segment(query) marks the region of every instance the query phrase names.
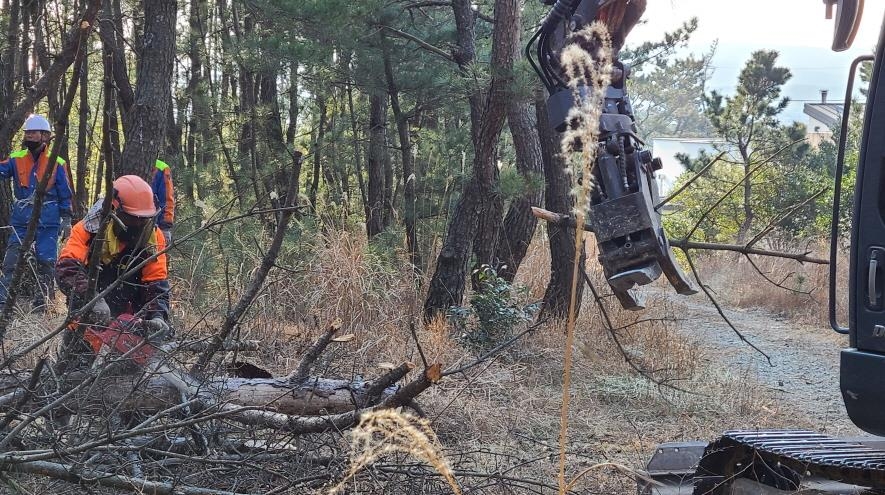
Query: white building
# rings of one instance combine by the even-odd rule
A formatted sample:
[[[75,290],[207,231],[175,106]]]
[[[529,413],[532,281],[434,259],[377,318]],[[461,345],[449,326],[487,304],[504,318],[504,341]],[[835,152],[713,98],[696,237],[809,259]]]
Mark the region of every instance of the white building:
[[[677,154],[684,154],[694,158],[702,151],[714,156],[721,150],[727,148],[727,143],[721,138],[706,137],[698,138],[672,137],[656,137],[651,139],[652,154],[663,161],[663,169],[656,173],[661,194],[666,195],[672,188],[678,178],[685,170],[677,158]],[[827,102],[827,91],[821,90],[821,101],[816,103],[805,103],[804,112],[808,117],[806,136],[810,145],[817,147],[823,139],[832,139],[832,128],[839,123],[843,110],[843,104]],[[736,156],[731,156],[732,161],[739,161]]]
[[[719,138],[656,137],[652,139],[652,151],[654,156],[660,158],[663,163],[663,168],[656,173],[661,194],[666,195],[673,187],[677,179],[685,170],[677,158],[677,154],[685,154],[691,157],[696,157],[700,151],[704,151],[712,155],[717,154],[716,147],[726,145],[725,141]]]
[[[817,103],[805,103],[803,111],[808,116],[807,129],[807,137],[808,141],[813,147],[817,147],[823,140],[830,140],[832,137],[832,128],[839,123],[844,109],[844,105],[840,103],[829,103],[827,100],[827,90],[821,90],[821,102]]]

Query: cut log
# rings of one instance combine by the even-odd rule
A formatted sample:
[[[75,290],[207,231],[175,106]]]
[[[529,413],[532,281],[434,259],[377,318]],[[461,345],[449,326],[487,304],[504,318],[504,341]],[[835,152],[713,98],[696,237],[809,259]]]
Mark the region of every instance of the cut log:
[[[294,385],[285,378],[254,378],[212,377],[200,386],[199,395],[207,405],[221,402],[232,403],[239,406],[259,408],[289,415],[310,416],[337,414],[353,410],[359,405],[367,403],[374,382],[359,380],[352,381],[324,378],[309,378]],[[95,413],[107,408],[107,404],[116,404],[123,411],[155,412],[180,403],[180,392],[161,376],[145,376],[141,374],[103,377],[96,384],[71,397],[64,405],[71,410],[86,413]],[[17,371],[0,373],[0,396],[16,396],[27,386],[30,370]],[[69,389],[86,377],[84,371],[67,375],[61,389]],[[376,401],[383,401],[390,397],[399,389],[395,385],[385,388]],[[13,402],[0,400],[0,410],[5,402],[7,406]]]

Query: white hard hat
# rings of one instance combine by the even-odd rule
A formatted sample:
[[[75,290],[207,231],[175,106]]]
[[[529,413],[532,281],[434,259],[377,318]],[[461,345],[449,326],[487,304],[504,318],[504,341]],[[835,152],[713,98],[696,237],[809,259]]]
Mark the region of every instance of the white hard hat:
[[[44,116],[37,114],[31,114],[26,120],[24,124],[23,131],[41,131],[52,132],[51,126],[48,120]]]

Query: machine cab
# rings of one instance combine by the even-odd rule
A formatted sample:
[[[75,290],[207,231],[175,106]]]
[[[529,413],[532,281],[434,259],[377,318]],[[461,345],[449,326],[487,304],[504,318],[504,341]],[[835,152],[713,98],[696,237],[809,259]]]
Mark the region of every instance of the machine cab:
[[[851,246],[849,274],[849,322],[847,329],[841,328],[835,321],[834,280],[831,276],[830,314],[834,329],[849,333],[849,347],[841,352],[840,383],[843,397],[849,417],[859,428],[876,435],[885,436],[885,65],[883,59],[885,39],[880,35],[875,57],[861,57],[853,63],[846,98],[846,103],[837,169],[836,188],[838,193],[847,125],[846,118],[850,103],[853,79],[859,62],[874,61],[867,101],[858,164],[851,232]],[[827,1],[828,7],[834,6],[838,8],[833,49],[844,50],[849,46],[859,23],[863,0]],[[835,272],[835,250],[831,248],[831,275]],[[839,206],[837,200],[834,204],[834,218]]]

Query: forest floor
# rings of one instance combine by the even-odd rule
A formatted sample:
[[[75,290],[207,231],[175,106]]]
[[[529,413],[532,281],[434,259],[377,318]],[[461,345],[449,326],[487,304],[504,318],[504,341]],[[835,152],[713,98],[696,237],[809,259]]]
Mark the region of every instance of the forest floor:
[[[819,322],[823,307],[806,296],[803,303],[777,302],[785,297],[755,293],[782,290],[707,266],[709,281],[732,323],[743,336],[770,357],[771,361],[739,339],[703,294],[681,297],[662,282],[645,289],[648,310],[636,313],[621,311],[606,300],[623,353],[619,351],[612,333],[605,329],[588,291],[577,323],[570,391],[570,408],[565,477],[570,480],[586,470],[574,487],[574,493],[636,493],[632,470],[643,469],[656,445],[667,441],[715,440],[724,430],[746,428],[805,428],[842,436],[862,435],[847,419],[838,388],[839,350],[848,343]],[[565,343],[564,326],[546,323],[497,358],[461,374],[449,376],[418,399],[465,494],[556,493]],[[346,251],[324,253],[299,282],[280,281],[290,292],[271,293],[257,304],[252,323],[243,329],[243,338],[262,340],[262,350],[248,358],[276,375],[287,374],[316,335],[331,317],[342,317],[354,339],[334,347],[315,368],[319,375],[334,377],[376,376],[385,363],[420,362],[409,327],[413,315],[420,314],[421,292],[399,270],[378,271],[359,242]],[[346,493],[432,494],[452,493],[433,470],[421,468],[421,462],[400,454],[381,457],[374,468],[346,483]],[[473,361],[477,351],[466,348],[451,325],[440,323],[416,330],[426,358],[450,369]],[[346,469],[349,431],[289,441],[310,457],[318,444],[340,456],[315,486],[295,488],[278,493],[326,493]],[[544,243],[534,243],[516,284],[525,288],[524,303],[540,300],[549,274]],[[30,478],[36,493],[79,493],[80,487],[61,482],[44,483]],[[24,330],[33,326],[25,323],[12,333],[27,341],[38,336]],[[635,366],[652,371],[653,380],[641,375],[625,360],[625,354]],[[280,308],[303,315],[298,321],[280,313]],[[301,300],[310,313],[286,302]],[[763,310],[754,301],[776,302]],[[189,322],[196,335],[207,331]],[[183,331],[179,338],[195,338]]]
[[[657,444],[668,441],[713,440],[727,429],[784,428],[813,430],[839,436],[864,435],[848,420],[839,390],[839,351],[847,345],[847,339],[819,323],[824,308],[812,302],[777,310],[754,307],[737,308],[732,300],[726,301],[727,286],[720,283],[718,299],[733,326],[760,351],[756,351],[732,330],[703,293],[688,297],[676,295],[670,287],[661,282],[645,290],[648,309],[637,314],[612,310],[615,325],[627,327],[616,332],[631,360],[667,384],[661,387],[629,367],[609,333],[603,329],[596,309],[587,298],[577,325],[572,379],[566,479],[571,479],[587,468],[604,462],[605,466],[589,470],[575,487],[579,493],[635,493],[635,483],[627,470],[643,468]],[[513,476],[545,481],[548,486],[556,485],[562,378],[563,330],[547,328],[467,382],[442,384],[423,400],[447,404],[432,423],[449,452],[461,452],[484,448],[496,465],[513,466]],[[749,288],[755,291],[782,291],[763,282]],[[536,493],[556,493],[540,487]],[[531,287],[531,275],[524,281]],[[514,456],[504,463],[501,457]]]

